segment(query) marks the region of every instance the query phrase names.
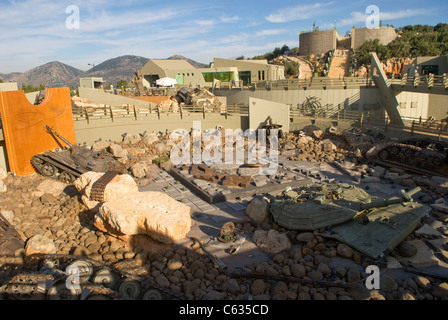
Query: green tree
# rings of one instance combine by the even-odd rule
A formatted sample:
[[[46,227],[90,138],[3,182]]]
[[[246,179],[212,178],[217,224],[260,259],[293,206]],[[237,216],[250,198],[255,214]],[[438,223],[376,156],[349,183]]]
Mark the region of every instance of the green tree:
[[[38,91],[42,91],[45,90],[45,86],[46,87],[44,83],[42,83],[37,87],[36,87],[31,84],[27,84],[29,85],[22,84],[22,90],[26,93],[34,92]]]
[[[291,76],[295,76],[298,75],[299,69],[299,68],[298,64],[292,61],[285,61],[284,63],[285,71],[285,75]]]
[[[124,87],[126,88],[128,83],[127,82],[126,80],[119,80],[117,83],[117,87],[119,88]]]

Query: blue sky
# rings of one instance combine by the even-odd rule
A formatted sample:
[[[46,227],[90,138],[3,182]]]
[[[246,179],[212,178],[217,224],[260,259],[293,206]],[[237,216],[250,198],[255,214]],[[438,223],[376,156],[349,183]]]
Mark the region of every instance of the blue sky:
[[[243,55],[248,58],[268,52],[285,44],[292,48],[298,46],[299,32],[312,29],[314,21],[320,29],[336,27],[342,36],[353,27],[365,27],[367,6],[376,5],[379,9],[381,22],[398,27],[411,24],[425,24],[434,25],[440,22],[448,23],[448,4],[447,0],[427,1],[400,0],[390,1],[335,1],[261,0],[253,1],[219,0],[159,1],[127,0],[116,1],[106,0],[58,1],[38,0],[0,0],[0,73],[22,72],[51,61],[59,61],[83,70],[91,68],[88,64],[98,64],[108,59],[124,55],[137,55],[149,58],[166,58],[172,55],[179,54],[202,63],[209,63],[215,58],[233,58]],[[74,5],[79,9],[79,29],[67,29],[67,19],[71,27],[75,12],[67,9]]]

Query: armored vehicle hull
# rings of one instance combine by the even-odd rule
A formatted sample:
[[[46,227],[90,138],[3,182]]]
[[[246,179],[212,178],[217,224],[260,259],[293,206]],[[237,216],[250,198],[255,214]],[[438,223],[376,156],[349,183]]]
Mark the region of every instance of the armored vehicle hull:
[[[112,171],[120,172],[124,172],[124,166],[114,159],[112,155],[104,151],[98,152],[82,146],[74,145],[56,133],[53,129],[46,126],[49,133],[66,143],[68,149],[64,149],[55,151],[46,151],[42,153],[34,155],[31,159],[31,163],[37,172],[47,177],[55,178],[67,183],[71,183],[82,174],[89,171],[102,172]]]

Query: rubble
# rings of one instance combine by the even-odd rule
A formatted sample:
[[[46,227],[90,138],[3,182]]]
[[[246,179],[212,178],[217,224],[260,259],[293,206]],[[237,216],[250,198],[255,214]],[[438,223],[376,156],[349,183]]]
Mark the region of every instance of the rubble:
[[[92,171],[65,188],[50,179],[37,175],[22,177],[7,175],[0,179],[7,189],[0,199],[0,205],[8,220],[23,235],[24,241],[11,256],[0,256],[0,288],[21,272],[28,271],[23,258],[39,252],[86,259],[110,266],[124,263],[134,266],[141,276],[139,283],[145,283],[143,279],[166,291],[160,296],[167,297],[166,292],[191,300],[209,299],[242,300],[252,299],[311,300],[356,300],[360,299],[405,300],[447,300],[447,281],[432,269],[446,270],[443,252],[448,251],[446,242],[448,214],[445,198],[445,180],[402,171],[365,161],[362,156],[376,142],[363,134],[328,132],[315,126],[295,133],[286,133],[280,141],[281,151],[296,151],[281,158],[283,165],[276,176],[257,175],[254,168],[242,166],[209,165],[197,170],[194,181],[211,192],[216,190],[208,179],[227,173],[229,177],[250,177],[250,186],[228,186],[229,190],[235,190],[235,202],[206,203],[193,193],[179,199],[171,197],[175,192],[187,193],[190,187],[158,166],[164,164],[160,157],[169,154],[172,147],[168,134],[155,132],[140,134],[133,141],[130,136],[122,141],[97,141],[92,148],[98,150],[114,151],[126,167],[127,174],[122,174],[106,186],[104,202],[89,202],[90,188],[101,174]],[[272,196],[268,191],[264,197],[253,197],[253,190],[261,190],[274,180],[281,192],[298,178],[306,178],[313,182],[334,180],[330,173],[346,181],[350,179],[339,172],[329,172],[326,163],[339,160],[343,167],[360,179],[349,181],[369,191],[391,195],[403,188],[408,189],[418,185],[423,191],[414,201],[430,203],[432,209],[427,221],[410,234],[382,260],[374,262],[357,249],[339,241],[323,236],[329,228],[320,228],[303,232],[288,229],[272,221],[267,211]],[[210,256],[190,245],[189,237],[201,235],[204,244],[209,240],[203,231],[205,227],[215,228],[230,220],[235,221],[235,229],[246,237],[245,245],[234,255],[240,264],[235,272],[217,267]],[[355,292],[350,285],[363,285],[366,277],[365,267],[371,264],[381,265],[382,274],[381,289],[368,291],[367,297]],[[232,257],[222,244],[206,248],[220,257]],[[153,191],[143,191],[162,180],[170,181],[170,188]],[[382,276],[385,265],[386,271],[407,272],[406,277]],[[433,272],[433,276],[424,276],[413,273],[409,266]],[[290,165],[304,160],[307,166],[302,169]],[[396,257],[397,263],[389,263],[385,258]],[[184,204],[185,197],[198,202]],[[12,299],[13,295],[2,294],[2,298]],[[189,166],[183,175],[191,174]],[[257,274],[256,278],[250,278],[248,274]],[[68,189],[72,185],[77,193]],[[146,292],[142,289],[138,299]],[[261,251],[264,258],[256,255]]]

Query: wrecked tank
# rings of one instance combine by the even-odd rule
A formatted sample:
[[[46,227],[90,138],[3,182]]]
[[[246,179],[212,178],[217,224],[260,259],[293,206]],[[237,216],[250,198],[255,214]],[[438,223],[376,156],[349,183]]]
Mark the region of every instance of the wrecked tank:
[[[442,141],[438,141],[427,139],[410,139],[397,142],[391,142],[371,148],[366,154],[367,159],[372,161],[379,165],[398,167],[410,172],[426,175],[435,175],[448,176],[448,144]]]
[[[113,156],[105,151],[95,151],[88,148],[72,144],[67,140],[61,136],[51,128],[46,125],[46,128],[50,134],[66,143],[68,148],[61,149],[54,151],[50,150],[39,154],[34,155],[31,159],[31,163],[37,172],[47,177],[56,178],[65,183],[71,183],[82,174],[89,171],[102,172],[112,171],[122,172],[124,168]]]
[[[364,204],[360,204],[360,213],[353,219],[344,223],[329,227],[325,233],[321,233],[322,236],[336,239],[343,242],[373,259],[380,259],[395,247],[420,225],[429,214],[431,208],[427,206],[413,201],[412,196],[421,190],[419,186],[406,192],[400,189],[400,196],[374,200],[370,203]]]
[[[292,189],[289,187],[280,195],[271,200],[270,211],[274,220],[280,225],[290,229],[299,230],[313,230],[332,225],[339,224],[354,218],[359,212],[360,204],[367,204],[371,202],[371,198],[369,194],[362,189],[346,183],[328,183],[330,184],[315,185]]]

